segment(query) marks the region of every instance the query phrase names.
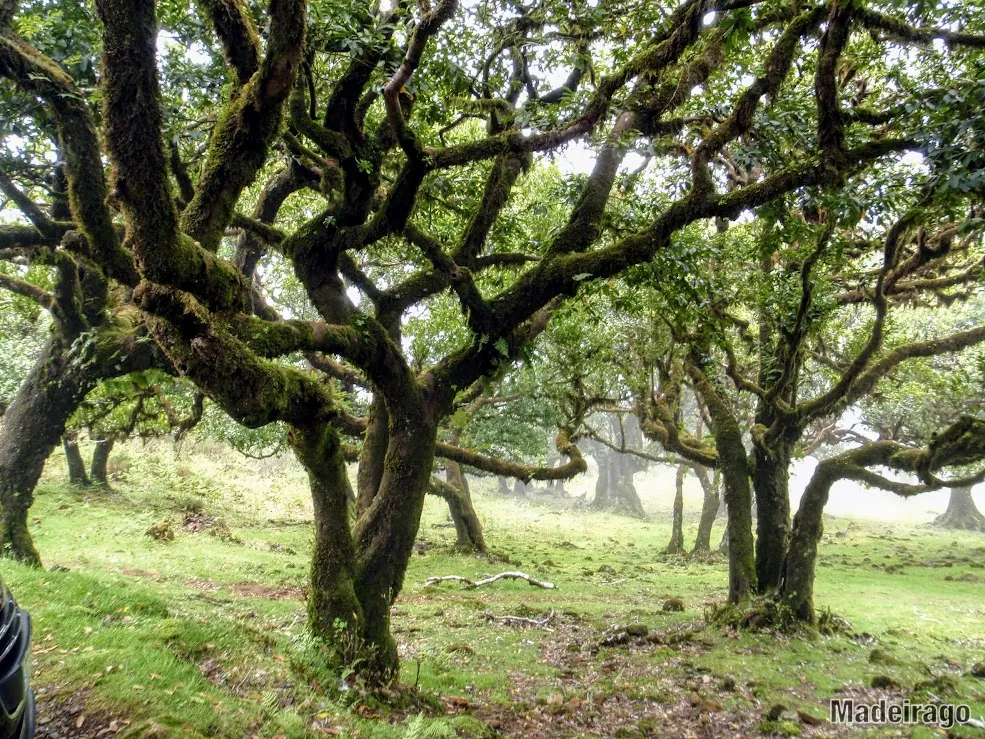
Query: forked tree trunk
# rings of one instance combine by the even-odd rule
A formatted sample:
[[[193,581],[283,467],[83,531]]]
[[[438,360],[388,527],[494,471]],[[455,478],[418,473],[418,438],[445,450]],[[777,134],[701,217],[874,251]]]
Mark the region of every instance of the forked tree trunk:
[[[946,528],[957,529],[985,531],[985,516],[978,510],[972,495],[972,488],[968,487],[951,488],[948,506],[945,512],[935,519],[935,524]]]
[[[105,487],[109,487],[108,476],[108,463],[115,441],[113,437],[97,440],[93,452],[90,470],[92,483]]]
[[[758,589],[760,593],[772,592],[780,585],[791,529],[790,519],[789,470],[791,459],[791,448],[784,442],[780,442],[767,451],[757,446],[755,452],[755,464],[753,474],[753,484],[755,492],[757,520],[756,561]]]
[[[507,479],[502,476],[497,476],[497,492],[501,495],[510,495],[510,490]]]
[[[703,500],[700,520],[694,546],[692,552],[709,552],[712,529],[720,508],[721,499],[719,494],[720,474],[716,469],[714,476],[710,476],[706,468],[699,467],[694,470],[703,491]]]
[[[66,433],[63,438],[63,447],[67,464],[70,484],[85,487],[89,486],[91,482],[86,470],[86,466],[78,445],[77,437],[74,433]]]
[[[723,397],[697,364],[693,364],[689,370],[695,387],[710,415],[724,491],[724,501],[727,507],[729,540],[729,603],[737,603],[747,600],[756,589],[755,546],[752,533],[752,492],[750,483],[749,462],[743,443],[742,432],[733,412]]]
[[[794,519],[788,550],[783,568],[779,594],[782,601],[796,619],[814,625],[817,621],[813,600],[813,595],[818,544],[823,533],[823,511],[828,499],[831,487],[840,477],[837,463],[833,460],[825,460],[818,465],[802,496],[799,508]]]
[[[53,339],[47,344],[4,415],[0,436],[0,551],[4,555],[40,567],[41,561],[28,529],[28,511],[33,503],[34,491],[47,459],[63,437],[66,423],[82,399],[95,383],[96,377],[90,372],[95,363],[71,361],[59,340]]]
[[[618,476],[611,488],[609,495],[610,506],[613,510],[645,520],[647,517],[645,511],[634,482],[634,475],[638,468],[634,459],[628,455],[616,453],[610,468]]]
[[[353,534],[356,547],[355,592],[364,613],[362,639],[367,648],[364,666],[375,679],[386,681],[396,678],[399,668],[397,649],[390,630],[390,608],[400,592],[418,531],[433,464],[437,430],[436,426],[426,421],[424,409],[418,408],[409,410],[399,418],[392,420],[380,487],[369,508],[358,518]]]
[[[599,471],[599,477],[596,484],[595,495],[590,507],[595,510],[611,510],[628,514],[646,520],[646,514],[633,480],[636,469],[632,459],[627,455],[604,449],[596,454]]]
[[[514,483],[513,491],[513,495],[520,497],[524,497],[528,494],[530,487],[521,479],[517,478]]]
[[[675,495],[673,507],[672,526],[672,533],[670,541],[665,550],[669,554],[681,554],[684,548],[683,527],[683,492],[684,482],[688,467],[684,464],[678,464],[675,480]]]
[[[481,523],[473,506],[468,481],[459,464],[449,460],[446,464],[446,478],[448,485],[454,490],[443,496],[448,504],[449,508],[456,530],[457,541],[456,548],[461,551],[468,552],[486,553],[486,548]]]

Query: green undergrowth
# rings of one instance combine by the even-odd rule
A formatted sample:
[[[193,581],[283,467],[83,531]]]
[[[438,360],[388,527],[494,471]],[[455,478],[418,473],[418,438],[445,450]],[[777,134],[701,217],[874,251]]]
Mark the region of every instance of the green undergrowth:
[[[583,712],[607,694],[648,706],[671,706],[693,696],[731,715],[755,715],[758,731],[790,731],[790,721],[763,722],[764,711],[775,704],[823,717],[830,697],[869,688],[874,678],[889,678],[907,696],[946,693],[948,701],[971,703],[973,716],[985,716],[985,682],[967,674],[985,655],[985,536],[923,527],[829,520],[822,547],[816,603],[850,624],[848,631],[827,636],[736,630],[703,621],[723,599],[727,565],[719,554],[691,560],[661,554],[669,537],[669,516],[657,514],[648,522],[584,510],[569,500],[520,501],[491,494],[494,485],[476,481],[474,497],[493,556],[485,559],[454,552],[454,532],[442,501],[429,498],[418,543],[392,622],[403,660],[400,688],[385,695],[368,695],[351,675],[330,671],[324,649],[304,633],[304,603],[312,516],[302,473],[290,460],[242,461],[213,450],[125,447],[115,459],[113,491],[69,488],[60,457],[51,460],[30,519],[45,571],[2,562],[2,577],[34,618],[35,684],[52,720],[92,727],[115,725],[119,736],[242,737],[363,736],[495,736],[496,716],[508,717],[498,731],[514,736],[518,720]],[[475,578],[515,568],[558,585],[553,591],[506,580],[472,591],[453,584],[422,585],[430,576],[459,575]],[[606,634],[630,624],[660,638],[624,645],[600,646]],[[651,718],[605,733],[613,736],[662,735]],[[597,736],[559,725],[543,736]],[[171,541],[150,537],[146,531],[163,524],[175,534]],[[504,615],[546,621],[543,626],[505,624]],[[662,609],[671,597],[684,601],[683,613]],[[577,672],[564,666],[571,655],[584,659]],[[694,537],[695,511],[685,533]]]

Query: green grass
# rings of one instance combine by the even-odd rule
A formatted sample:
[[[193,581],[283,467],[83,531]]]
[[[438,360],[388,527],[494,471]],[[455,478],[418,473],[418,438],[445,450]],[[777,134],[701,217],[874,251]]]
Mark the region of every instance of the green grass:
[[[648,523],[569,507],[499,498],[477,483],[476,502],[491,548],[514,562],[506,565],[455,553],[446,507],[429,499],[419,538],[430,546],[414,556],[392,620],[403,660],[402,691],[385,700],[365,695],[329,669],[322,648],[305,635],[302,590],[306,586],[311,514],[302,472],[288,460],[245,462],[201,447],[177,453],[164,447],[127,447],[116,459],[117,477],[112,494],[67,488],[59,457],[53,459],[39,489],[30,522],[47,571],[2,562],[3,578],[35,618],[35,683],[50,713],[84,710],[84,727],[118,726],[121,736],[223,737],[344,735],[365,737],[492,736],[491,724],[510,736],[658,736],[683,719],[698,733],[710,718],[689,704],[719,703],[713,714],[768,730],[762,715],[774,703],[824,716],[837,690],[861,690],[877,674],[890,676],[910,692],[919,682],[949,675],[949,701],[970,703],[975,716],[985,715],[985,682],[965,675],[971,664],[985,659],[985,536],[907,526],[830,520],[822,547],[816,602],[847,619],[860,637],[788,638],[770,633],[734,634],[703,625],[703,614],[722,599],[727,573],[723,559],[691,562],[662,555],[670,531],[665,516]],[[634,622],[665,632],[698,626],[693,638],[676,645],[640,645],[595,649],[608,626]],[[515,568],[558,584],[557,591],[535,589],[522,582],[502,582],[471,592],[450,584],[423,587],[428,576],[454,574],[476,577]],[[233,541],[180,529],[188,506],[223,518],[234,535]],[[554,611],[547,629],[510,627],[489,619],[506,615],[536,616]],[[163,521],[174,525],[175,541],[159,542],[144,532]],[[668,597],[683,597],[688,610],[667,615],[660,606]],[[890,664],[868,662],[875,647],[890,656]],[[739,685],[734,693],[719,687],[727,674]]]

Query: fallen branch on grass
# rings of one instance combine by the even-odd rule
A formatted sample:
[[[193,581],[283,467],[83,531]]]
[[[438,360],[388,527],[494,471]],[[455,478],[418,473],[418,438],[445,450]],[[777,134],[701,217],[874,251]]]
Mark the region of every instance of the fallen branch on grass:
[[[556,586],[552,583],[538,580],[522,572],[516,571],[504,572],[490,577],[478,580],[473,580],[460,576],[454,575],[429,577],[424,583],[425,586],[433,585],[448,581],[453,581],[460,582],[466,589],[472,589],[493,583],[502,579],[515,579],[524,580],[533,586],[548,589],[555,589]]]
[[[555,612],[552,610],[541,618],[530,618],[510,615],[504,616],[495,616],[489,612],[483,612],[482,617],[488,621],[494,621],[498,623],[511,625],[532,626],[542,628],[547,626],[555,617]]]

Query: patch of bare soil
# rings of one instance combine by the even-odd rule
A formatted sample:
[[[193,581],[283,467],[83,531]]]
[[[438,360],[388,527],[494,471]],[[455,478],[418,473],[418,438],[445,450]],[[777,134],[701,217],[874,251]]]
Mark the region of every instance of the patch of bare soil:
[[[289,599],[300,600],[305,597],[305,589],[298,587],[275,587],[253,582],[229,583],[221,583],[206,579],[194,578],[185,582],[188,586],[211,593],[215,593],[224,588],[236,596],[267,599]]]
[[[617,649],[599,650],[598,645],[610,635],[571,619],[557,617],[539,643],[541,662],[556,669],[555,677],[546,679],[517,672],[511,674],[512,698],[511,704],[473,703],[466,710],[496,731],[499,736],[539,739],[586,735],[609,737],[665,737],[671,739],[718,739],[724,737],[759,737],[771,708],[755,697],[752,686],[740,685],[726,676],[714,676],[694,667],[693,658],[708,646],[701,643],[700,632],[652,632],[636,635]],[[822,722],[816,726],[787,711],[783,717],[799,724],[802,737],[832,737],[844,734],[842,728]]]
[[[222,583],[203,578],[194,578],[184,581],[185,586],[213,594],[224,588],[236,596],[267,599],[284,599],[303,600],[306,596],[306,590],[300,587],[292,586],[275,587],[253,582],[229,583]],[[133,577],[138,577],[155,581],[163,581],[171,579],[157,572],[125,567],[115,570],[121,573]]]
[[[60,685],[39,686],[36,690],[37,712],[37,722],[36,739],[106,739],[115,736],[130,724],[129,720],[94,714],[87,710],[89,691],[72,689],[63,691]]]

